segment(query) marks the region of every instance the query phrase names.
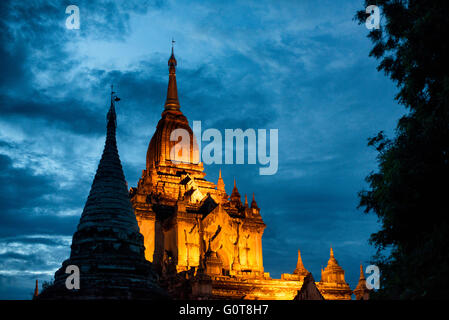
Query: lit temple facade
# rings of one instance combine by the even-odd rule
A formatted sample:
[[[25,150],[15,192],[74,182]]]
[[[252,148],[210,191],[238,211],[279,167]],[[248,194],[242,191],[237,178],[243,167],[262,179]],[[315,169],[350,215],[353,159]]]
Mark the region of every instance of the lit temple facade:
[[[187,119],[181,111],[177,93],[176,72],[177,62],[172,51],[169,63],[169,80],[166,103],[155,132],[149,144],[146,159],[146,167],[136,187],[131,188],[129,195],[144,242],[146,259],[152,262],[160,277],[161,284],[174,298],[199,299],[278,299],[292,300],[301,288],[304,279],[308,273],[302,262],[299,250],[297,267],[292,274],[283,274],[281,279],[272,279],[263,267],[262,238],[266,226],[253,194],[250,204],[245,194],[243,202],[235,181],[231,195],[227,195],[221,173],[216,184],[206,180],[203,164],[198,161],[200,151]],[[331,254],[327,267],[322,271],[321,280],[316,285],[325,299],[351,299],[352,292],[344,278],[344,270],[338,265],[331,248]],[[183,161],[174,163],[171,152],[173,147],[177,142],[170,141],[170,136],[174,129],[186,129],[190,136],[189,154],[177,154],[177,161],[181,157]]]

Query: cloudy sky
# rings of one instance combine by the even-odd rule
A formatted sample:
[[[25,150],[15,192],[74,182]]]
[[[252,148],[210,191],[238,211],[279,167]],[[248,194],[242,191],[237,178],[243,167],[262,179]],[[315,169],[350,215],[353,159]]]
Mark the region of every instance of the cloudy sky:
[[[163,108],[168,78],[167,60],[169,56],[172,36],[176,39],[175,52],[178,62],[177,76],[181,109],[191,122],[200,120],[204,128],[279,129],[279,170],[274,176],[259,176],[259,165],[206,165],[207,179],[215,182],[221,166],[227,191],[231,193],[234,176],[241,195],[255,193],[266,227],[263,239],[264,267],[274,277],[293,272],[299,248],[306,268],[319,280],[321,267],[326,265],[332,247],[351,287],[357,284],[360,262],[366,264],[375,251],[367,242],[369,235],[379,228],[376,217],[357,210],[357,192],[367,187],[363,178],[376,168],[376,153],[367,147],[367,139],[381,130],[393,135],[396,121],[404,111],[394,100],[396,89],[393,83],[376,70],[376,61],[368,56],[371,44],[367,38],[368,30],[354,21],[352,16],[364,5],[362,0],[334,1],[252,0],[238,1],[38,1],[0,1],[0,4],[0,205],[0,299],[30,299],[36,279],[48,281],[69,253],[71,237],[77,226],[104,144],[106,116],[111,82],[115,86],[122,100],[118,105],[118,146],[128,185],[135,186],[144,168],[147,147]],[[80,30],[70,30],[65,27],[66,6],[76,4],[80,10]]]

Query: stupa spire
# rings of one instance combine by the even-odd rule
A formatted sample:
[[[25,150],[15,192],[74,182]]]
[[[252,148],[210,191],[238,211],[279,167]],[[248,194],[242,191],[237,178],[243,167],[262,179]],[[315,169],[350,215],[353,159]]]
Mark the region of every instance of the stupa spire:
[[[116,139],[116,123],[115,102],[120,100],[115,94],[111,87],[111,103],[107,116],[107,131],[105,144],[102,156],[76,231],[72,240],[70,257],[62,263],[62,267],[56,271],[53,284],[42,291],[38,298],[43,299],[148,299],[165,297],[166,295],[157,284],[157,277],[152,268],[150,262],[145,259],[143,237],[140,232],[135,215],[128,196],[128,191],[117,148]],[[74,265],[78,267],[81,273],[79,290],[67,290],[65,283],[67,276],[66,269],[67,265]]]
[[[334,255],[333,249],[331,246],[330,251],[330,257],[328,261],[328,266],[338,266],[340,269],[340,266],[339,266],[337,261]]]
[[[181,186],[179,186],[178,193],[178,202],[183,200],[183,196]]]
[[[222,178],[221,172],[221,168],[219,171],[219,176],[217,184],[217,190],[221,190],[219,191],[225,192],[225,186],[224,182]]]
[[[231,202],[239,206],[241,205],[241,197],[239,193],[236,185],[236,181],[234,177],[234,187],[231,194]]]
[[[365,280],[364,272],[363,271],[363,267],[361,263],[360,268],[360,276],[359,281],[361,280]]]
[[[352,291],[347,283],[344,278],[345,273],[342,267],[338,265],[338,263],[334,256],[333,250],[331,247],[330,252],[330,257],[327,265],[325,269],[321,271],[320,291],[323,287],[327,295],[327,299],[338,299],[342,298],[346,299],[350,298]]]
[[[128,197],[128,190],[118,152],[116,138],[116,130],[117,124],[116,119],[115,102],[120,100],[115,94],[111,85],[111,101],[109,110],[107,114],[107,131],[105,144],[102,157],[98,166],[94,180],[78,226],[78,231],[88,228],[101,222],[103,227],[108,225],[112,227],[118,222],[113,220],[120,220],[122,228],[129,228],[128,230],[138,230],[137,222]],[[106,211],[104,207],[108,201],[115,205],[110,207]]]
[[[174,43],[176,42],[172,39],[172,46],[171,55],[168,61],[169,71],[169,80],[167,94],[167,98],[165,104],[165,110],[179,110],[180,106],[178,98],[177,88],[176,75],[176,69],[177,63],[176,59],[174,55]]]

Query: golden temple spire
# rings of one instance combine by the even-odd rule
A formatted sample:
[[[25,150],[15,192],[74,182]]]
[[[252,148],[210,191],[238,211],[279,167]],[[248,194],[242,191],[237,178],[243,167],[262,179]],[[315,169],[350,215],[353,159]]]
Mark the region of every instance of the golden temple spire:
[[[248,201],[246,193],[245,195],[245,199],[244,206],[247,207],[248,207]]]
[[[168,61],[169,71],[169,81],[167,93],[167,98],[165,104],[165,110],[179,110],[180,106],[178,98],[177,88],[176,75],[176,70],[177,62],[174,55],[174,46],[173,46],[175,42],[176,41],[172,40],[172,50],[171,55]]]
[[[300,275],[305,276],[309,273],[307,269],[304,267],[301,256],[300,250],[298,248],[298,257],[297,264],[296,268],[293,273],[295,274],[299,274]]]
[[[36,279],[35,289],[34,293],[34,297],[37,297],[39,294],[38,283],[38,279]]]
[[[259,209],[258,208],[257,204],[255,200],[255,195],[253,191],[253,196],[251,206],[251,208]]]
[[[334,256],[333,248],[331,246],[330,251],[330,257],[328,262],[328,266],[336,266],[341,267],[338,264],[338,263],[335,257]]]
[[[362,263],[360,266],[360,277],[357,285],[353,292],[356,297],[356,300],[368,300],[370,295],[371,290],[369,290],[366,286],[366,280],[364,275]]]
[[[322,272],[322,277],[321,282],[331,282],[336,280],[337,278],[337,282],[346,283],[344,280],[344,271],[340,265],[338,263],[335,257],[334,258],[334,253],[332,247],[330,249],[330,257],[328,261],[328,263],[326,267]]]
[[[360,276],[359,281],[361,280],[365,280],[364,272],[363,271],[363,267],[361,263],[360,268]]]
[[[234,177],[234,187],[231,194],[231,202],[239,206],[241,205],[241,197],[236,186],[236,181]]]
[[[179,186],[178,191],[178,201],[182,201],[183,200],[183,196],[181,188],[181,186]]]
[[[225,192],[225,186],[224,182],[222,178],[221,172],[221,168],[219,171],[219,176],[217,184],[217,190],[219,190]]]

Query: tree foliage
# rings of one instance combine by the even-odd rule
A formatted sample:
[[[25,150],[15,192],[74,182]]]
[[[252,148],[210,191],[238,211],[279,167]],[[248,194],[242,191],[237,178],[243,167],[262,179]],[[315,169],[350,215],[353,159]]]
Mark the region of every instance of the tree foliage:
[[[370,139],[368,145],[376,148],[378,155],[378,169],[366,178],[370,188],[359,193],[360,205],[366,213],[374,212],[381,223],[381,230],[371,235],[370,242],[378,248],[374,261],[381,269],[381,289],[374,295],[380,298],[407,299],[429,299],[449,297],[449,104],[449,71],[447,59],[449,59],[449,1],[439,0],[402,1],[398,0],[373,1],[368,0],[366,6],[376,4],[381,11],[380,29],[373,29],[368,36],[374,45],[369,55],[379,60],[378,69],[391,78],[398,86],[397,101],[406,107],[408,112],[398,122],[394,138],[387,138],[383,132]],[[368,15],[364,9],[355,14],[360,24],[364,24]]]

